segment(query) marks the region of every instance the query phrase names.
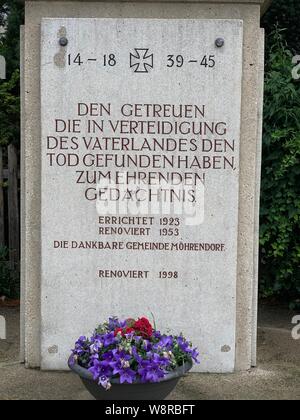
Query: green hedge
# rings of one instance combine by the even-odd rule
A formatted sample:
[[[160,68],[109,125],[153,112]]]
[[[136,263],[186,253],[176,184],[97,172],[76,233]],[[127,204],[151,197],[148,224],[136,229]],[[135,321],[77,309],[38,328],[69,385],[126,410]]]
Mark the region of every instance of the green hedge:
[[[300,82],[293,79],[292,74],[293,65],[292,60],[293,54],[289,51],[282,32],[277,29],[269,35],[269,42],[266,61],[263,154],[261,217],[261,258],[260,287],[261,295],[265,297],[275,296],[288,298],[293,307],[298,306],[300,293]]]
[[[268,45],[268,39],[274,28],[274,25],[276,25],[281,29],[286,29],[285,36],[289,49],[294,53],[300,53],[300,0],[273,0],[270,8],[263,18],[262,21],[262,26],[266,29],[267,41],[267,47]]]
[[[7,80],[0,80],[0,147],[5,146],[12,142],[19,145],[20,135],[20,100],[19,96],[20,88],[19,83],[20,79],[19,70],[19,58],[20,42],[19,38],[20,30],[20,26],[23,22],[24,12],[24,6],[21,1],[13,0],[0,0],[0,26],[5,26],[5,32],[0,34],[0,54],[5,57],[7,65]],[[8,250],[5,248],[0,248],[0,296],[4,295],[8,297],[15,298],[19,296],[19,266],[12,267],[9,262]],[[5,165],[7,162],[6,147],[3,147]]]
[[[21,1],[17,0],[0,0],[0,26],[4,26],[5,22],[5,33],[0,36],[0,55],[2,55],[6,58],[7,64],[7,78],[10,79],[15,70],[19,69],[20,45],[20,25],[22,25],[24,21],[24,5]]]
[[[0,54],[6,58],[7,68],[7,79],[0,81],[0,146],[6,145],[12,142],[19,145],[20,137],[20,77],[19,73],[20,49],[20,25],[22,25],[24,16],[24,5],[20,2],[16,0],[10,0],[6,1],[0,0],[0,25],[5,27],[5,31],[0,37]]]

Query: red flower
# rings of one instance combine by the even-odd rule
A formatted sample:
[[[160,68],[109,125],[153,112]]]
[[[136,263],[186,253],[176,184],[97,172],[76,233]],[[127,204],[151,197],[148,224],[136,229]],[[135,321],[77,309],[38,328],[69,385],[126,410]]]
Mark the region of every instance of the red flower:
[[[143,338],[148,339],[152,337],[154,331],[152,326],[147,318],[143,317],[144,318],[140,318],[138,321],[137,320],[133,326],[133,329],[140,334]]]
[[[123,334],[123,329],[121,328],[117,328],[116,330],[115,328],[114,335],[116,336],[120,333],[121,333],[123,337],[124,332]]]
[[[127,334],[129,334],[134,332],[135,331],[134,329],[130,327],[126,327],[125,329],[119,328],[115,329],[114,334],[116,337],[120,332],[123,338]]]

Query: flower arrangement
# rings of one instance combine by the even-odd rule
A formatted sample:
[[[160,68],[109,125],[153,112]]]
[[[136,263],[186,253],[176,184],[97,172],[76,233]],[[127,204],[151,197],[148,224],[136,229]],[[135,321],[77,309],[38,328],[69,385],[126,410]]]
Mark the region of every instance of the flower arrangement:
[[[111,389],[111,379],[119,378],[121,384],[127,383],[131,384],[139,381],[143,383],[152,382],[159,382],[170,372],[183,365],[187,362],[199,363],[198,359],[199,353],[182,335],[176,336],[163,334],[155,329],[147,318],[129,319],[122,321],[115,317],[97,327],[91,339],[84,337],[79,338],[72,353],[72,363],[87,369],[92,373],[95,380],[107,390]]]

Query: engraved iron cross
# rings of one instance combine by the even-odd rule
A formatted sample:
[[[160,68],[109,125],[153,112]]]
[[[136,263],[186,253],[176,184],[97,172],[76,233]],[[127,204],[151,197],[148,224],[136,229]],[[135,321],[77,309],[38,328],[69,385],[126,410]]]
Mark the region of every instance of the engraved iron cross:
[[[153,54],[149,54],[149,49],[145,49],[137,48],[135,50],[135,54],[130,53],[130,68],[133,68],[135,73],[149,73],[150,70],[153,69],[154,63],[154,56]]]

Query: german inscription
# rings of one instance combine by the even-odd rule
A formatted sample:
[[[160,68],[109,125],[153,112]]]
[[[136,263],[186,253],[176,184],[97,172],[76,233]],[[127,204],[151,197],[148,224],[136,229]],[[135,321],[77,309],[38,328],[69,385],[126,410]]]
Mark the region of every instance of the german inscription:
[[[42,366],[48,369],[64,369],[71,344],[82,331],[89,333],[94,324],[111,315],[127,317],[153,313],[159,327],[184,331],[201,350],[202,358],[201,370],[226,372],[234,370],[235,350],[221,351],[235,348],[236,285],[241,87],[243,26],[241,21],[205,20],[80,19],[44,19],[42,25],[41,91],[42,135]],[[225,41],[221,47],[216,41],[221,38]],[[55,346],[57,353],[47,351]],[[59,42],[63,36],[68,42]]]

